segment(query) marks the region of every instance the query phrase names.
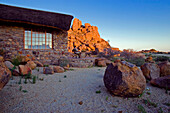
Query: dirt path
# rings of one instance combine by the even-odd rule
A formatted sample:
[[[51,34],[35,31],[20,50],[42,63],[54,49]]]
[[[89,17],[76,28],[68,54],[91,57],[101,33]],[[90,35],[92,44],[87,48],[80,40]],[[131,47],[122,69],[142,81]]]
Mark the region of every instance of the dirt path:
[[[43,69],[39,67],[40,71],[34,70],[33,74],[39,76],[39,78],[44,78],[44,81],[38,80],[35,85],[30,83],[24,84],[24,78],[22,84],[18,84],[19,77],[14,77],[14,80],[10,80],[10,81],[0,93],[0,112],[4,113],[10,113],[8,112],[16,113],[18,112],[23,113],[30,112],[45,113],[49,112],[64,113],[102,113],[100,112],[107,113],[116,113],[119,111],[123,111],[123,113],[127,112],[132,113],[139,112],[138,105],[142,105],[146,111],[152,113],[156,113],[162,109],[166,113],[168,113],[168,109],[169,109],[168,105],[163,104],[170,102],[170,96],[165,93],[165,89],[161,89],[153,87],[148,84],[146,92],[150,92],[150,94],[145,92],[141,98],[124,98],[110,95],[107,91],[103,83],[103,77],[105,68],[95,67],[94,68],[76,69],[60,74],[47,75],[41,74]],[[152,102],[157,103],[157,107],[150,105],[144,103],[144,99],[148,99]],[[27,92],[20,91],[20,86],[22,86],[22,90],[26,90]],[[96,91],[101,91],[101,93],[96,93]]]

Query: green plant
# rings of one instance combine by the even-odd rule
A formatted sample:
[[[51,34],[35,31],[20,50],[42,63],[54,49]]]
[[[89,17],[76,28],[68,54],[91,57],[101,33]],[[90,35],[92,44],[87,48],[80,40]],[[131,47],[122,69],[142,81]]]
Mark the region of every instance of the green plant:
[[[36,82],[36,76],[33,76],[32,81],[33,84],[37,83]]]
[[[22,86],[20,86],[19,90],[21,91],[22,90]]]
[[[163,113],[163,111],[161,107],[160,106],[158,113]]]
[[[59,66],[64,67],[68,65],[69,64],[69,60],[65,58],[61,58],[63,59],[59,59],[58,63],[59,61]]]
[[[137,66],[141,66],[145,63],[145,59],[143,58],[129,58],[131,59],[126,59],[126,61],[136,65]]]
[[[107,95],[106,100],[107,102],[109,97]]]
[[[137,106],[139,111],[143,113],[147,113],[145,109],[142,105],[139,105]]]
[[[157,56],[154,60],[157,62],[161,61],[160,62],[166,61],[170,61],[170,58],[166,56]]]
[[[74,69],[69,69],[70,71],[74,71]]]
[[[64,78],[67,78],[66,74],[65,76],[64,74]]]
[[[49,65],[43,65],[43,67],[49,67]]]
[[[61,80],[58,81],[61,82]]]
[[[27,93],[29,91],[25,90],[22,90],[22,92]]]
[[[143,96],[145,92],[144,90],[138,97],[139,98]]]
[[[98,94],[100,94],[102,92],[99,90],[95,92]]]
[[[170,105],[170,103],[162,103],[165,105],[169,107]]]
[[[12,59],[11,61],[13,65],[18,66],[21,64],[22,60],[22,57],[24,56],[17,56],[13,58]]]
[[[18,84],[22,84],[21,83],[22,78],[20,76],[20,79],[18,83]]]
[[[0,55],[3,56],[5,52],[4,49],[0,49]]]
[[[154,107],[157,107],[157,103],[151,102],[149,99],[145,100],[144,98],[144,103],[150,105]]]

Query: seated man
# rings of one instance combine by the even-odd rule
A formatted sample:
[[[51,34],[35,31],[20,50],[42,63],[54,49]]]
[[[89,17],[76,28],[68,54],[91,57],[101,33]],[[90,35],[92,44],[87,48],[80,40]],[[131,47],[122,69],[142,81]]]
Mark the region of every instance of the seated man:
[[[74,48],[72,51],[74,54],[78,55],[79,59],[81,55],[81,54],[80,50],[79,52],[78,50],[75,45]]]

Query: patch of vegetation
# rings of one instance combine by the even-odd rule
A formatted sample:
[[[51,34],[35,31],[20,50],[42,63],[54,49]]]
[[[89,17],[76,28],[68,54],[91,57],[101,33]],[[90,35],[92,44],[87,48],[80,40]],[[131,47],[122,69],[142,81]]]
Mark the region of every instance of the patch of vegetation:
[[[170,103],[162,103],[165,105],[169,107],[170,107]]]
[[[170,61],[170,58],[166,56],[157,56],[154,60],[157,62],[161,61],[160,62],[166,61]]]
[[[74,69],[69,69],[70,71],[74,71]]]
[[[32,81],[33,84],[37,83],[36,82],[36,76],[33,76]]]
[[[158,113],[163,113],[163,111],[161,107],[160,106]]]
[[[112,107],[117,108],[119,106],[113,105],[112,106]]]
[[[69,60],[65,58],[61,58],[63,59],[59,59],[58,63],[59,61],[59,66],[64,67],[68,65],[69,64]]]
[[[66,74],[65,76],[64,74],[64,78],[67,78]]]
[[[144,90],[138,97],[139,98],[143,96],[145,92]]]
[[[20,86],[19,90],[21,91],[22,90],[22,86]]]
[[[95,92],[97,93],[95,94],[100,94],[102,92],[99,90]]]
[[[27,93],[29,91],[25,90],[22,90],[22,92]]]
[[[151,102],[149,99],[145,100],[146,99],[143,100],[146,105],[150,105],[154,107],[157,107],[157,103]]]
[[[139,111],[143,113],[147,113],[145,109],[142,105],[139,105],[137,106]]]
[[[126,59],[126,61],[136,65],[137,66],[141,66],[145,63],[145,59],[143,58],[129,58],[131,59]]]
[[[49,67],[49,65],[43,65],[43,67]]]
[[[106,100],[107,102],[109,97],[107,95]]]

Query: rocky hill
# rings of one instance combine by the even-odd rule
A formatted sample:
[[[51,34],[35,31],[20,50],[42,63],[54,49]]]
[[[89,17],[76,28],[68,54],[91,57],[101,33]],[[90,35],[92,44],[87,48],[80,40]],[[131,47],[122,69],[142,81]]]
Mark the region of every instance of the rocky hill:
[[[68,32],[68,51],[71,52],[75,45],[80,51],[94,51],[96,47],[97,49],[98,47],[99,52],[102,52],[104,48],[109,48],[111,47],[108,42],[101,38],[99,33],[98,31],[98,27],[94,26],[92,26],[88,23],[85,23],[85,25],[82,25],[82,23],[79,19],[75,18],[73,22],[73,24],[69,31]]]

